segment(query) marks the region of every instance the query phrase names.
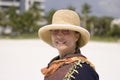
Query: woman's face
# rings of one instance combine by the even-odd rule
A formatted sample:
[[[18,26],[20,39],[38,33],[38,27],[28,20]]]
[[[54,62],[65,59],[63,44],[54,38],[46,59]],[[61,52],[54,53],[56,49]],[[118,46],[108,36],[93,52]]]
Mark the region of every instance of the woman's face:
[[[68,30],[51,30],[50,33],[51,31],[51,36],[52,42],[55,48],[58,49],[59,52],[62,53],[72,53],[73,52],[74,53],[75,52],[76,42],[79,38],[79,34],[74,31]]]

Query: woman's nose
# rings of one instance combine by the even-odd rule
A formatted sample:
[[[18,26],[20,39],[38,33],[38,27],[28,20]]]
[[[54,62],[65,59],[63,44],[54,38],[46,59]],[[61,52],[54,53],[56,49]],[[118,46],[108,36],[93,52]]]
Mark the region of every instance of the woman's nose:
[[[61,32],[63,31],[57,31],[59,32],[55,35],[60,38],[64,36],[65,35]]]

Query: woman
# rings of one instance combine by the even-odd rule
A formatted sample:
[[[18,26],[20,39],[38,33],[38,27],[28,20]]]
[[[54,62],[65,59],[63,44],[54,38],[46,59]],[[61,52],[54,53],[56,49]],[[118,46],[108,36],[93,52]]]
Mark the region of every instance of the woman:
[[[80,20],[79,15],[75,12],[71,10],[62,9],[64,10],[60,10],[56,11],[54,15],[53,14],[52,24],[48,25],[45,26],[39,29],[38,34],[41,39],[42,40],[47,43],[51,46],[55,48],[59,51],[59,55],[54,58],[49,62],[48,66],[42,69],[41,68],[41,72],[45,75],[44,80],[99,80],[98,74],[96,72],[93,64],[89,61],[88,61],[86,57],[81,54],[80,49],[82,47],[86,45],[90,37],[90,36],[89,32],[85,29],[81,27],[80,26]]]

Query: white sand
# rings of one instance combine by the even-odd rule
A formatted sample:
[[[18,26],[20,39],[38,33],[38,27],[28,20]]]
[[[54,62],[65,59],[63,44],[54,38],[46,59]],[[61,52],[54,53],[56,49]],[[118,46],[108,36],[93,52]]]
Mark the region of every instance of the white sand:
[[[0,80],[43,80],[43,77],[40,71],[41,68],[45,66],[46,66],[50,59],[57,55],[58,54],[57,51],[46,44],[39,40],[0,40]],[[95,42],[89,42],[86,46],[81,49],[82,53],[83,54],[88,57],[89,60],[95,64],[97,72],[99,73],[100,79],[101,80],[120,80],[119,73],[120,75],[120,57],[120,43],[113,43]]]

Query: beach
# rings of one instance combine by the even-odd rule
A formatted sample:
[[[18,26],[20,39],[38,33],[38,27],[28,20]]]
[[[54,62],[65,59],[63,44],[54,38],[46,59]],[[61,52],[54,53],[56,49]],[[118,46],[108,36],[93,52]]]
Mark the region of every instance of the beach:
[[[49,61],[54,57],[58,55],[58,51],[45,43],[38,39],[22,39],[18,40],[14,39],[1,39],[0,42],[0,80],[43,80],[43,76],[41,72],[40,71],[41,68],[46,67]],[[89,41],[87,45],[81,49],[82,54],[86,56],[95,66],[97,73],[99,74],[100,80],[120,80],[119,74],[120,72],[120,57],[120,42],[101,42]]]

